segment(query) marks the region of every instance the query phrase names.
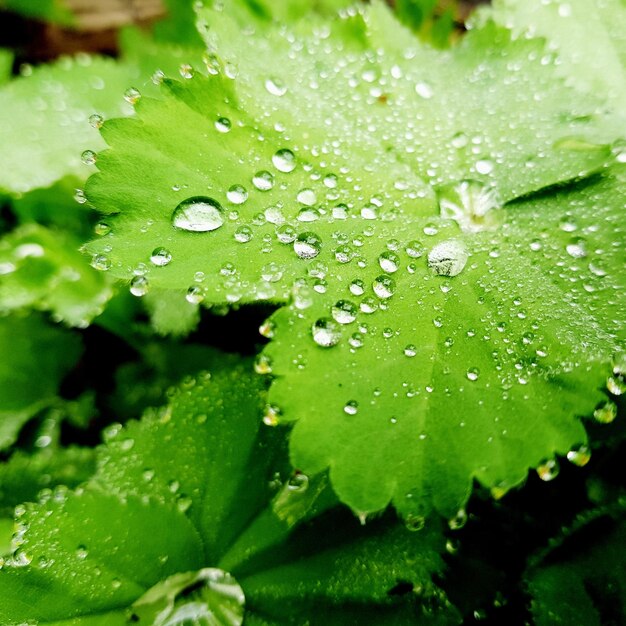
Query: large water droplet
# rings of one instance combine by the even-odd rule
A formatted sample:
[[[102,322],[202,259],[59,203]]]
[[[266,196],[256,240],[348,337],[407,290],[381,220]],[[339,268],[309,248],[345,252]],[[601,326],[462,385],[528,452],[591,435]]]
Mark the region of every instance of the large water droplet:
[[[337,345],[341,338],[341,328],[335,321],[329,318],[319,318],[312,326],[312,336],[316,344],[322,347],[331,347]]]
[[[357,312],[357,308],[355,304],[347,300],[340,300],[331,308],[331,313],[334,320],[341,324],[348,324],[353,322],[356,320]]]
[[[245,599],[243,591],[235,579],[228,573],[218,568],[206,568],[198,571],[176,574],[155,585],[133,604],[132,609],[135,621],[156,626],[241,626],[243,622]]]
[[[262,191],[268,191],[272,189],[274,184],[274,176],[269,172],[264,170],[258,172],[254,175],[252,180],[253,184],[257,190]]]
[[[246,189],[242,185],[236,184],[230,187],[227,192],[227,199],[232,203],[238,205],[245,203],[248,197],[248,193]]]
[[[176,208],[172,216],[172,222],[174,227],[184,230],[194,232],[204,232],[216,230],[224,223],[223,207],[215,200],[207,197],[192,197],[181,202]]]
[[[498,214],[496,210],[500,207],[496,191],[493,187],[474,180],[465,180],[460,182],[441,187],[437,191],[440,213],[444,219],[452,219],[456,221],[464,232],[475,232],[494,229],[498,224]]]
[[[464,244],[457,240],[446,240],[433,247],[428,256],[428,266],[433,269],[437,275],[453,277],[461,273],[467,263],[469,256]]]
[[[287,149],[280,149],[272,156],[272,161],[277,170],[284,173],[290,173],[296,168],[296,158],[293,152]]]
[[[317,256],[320,252],[322,243],[320,238],[315,233],[309,232],[304,232],[297,237],[293,244],[294,250],[299,258],[304,259],[311,259]]]
[[[390,276],[386,275],[379,275],[374,281],[372,286],[375,294],[380,298],[386,299],[392,297],[395,292],[395,282]]]
[[[172,255],[166,248],[162,247],[158,247],[153,250],[150,259],[151,263],[156,266],[161,267],[168,265],[172,259]]]

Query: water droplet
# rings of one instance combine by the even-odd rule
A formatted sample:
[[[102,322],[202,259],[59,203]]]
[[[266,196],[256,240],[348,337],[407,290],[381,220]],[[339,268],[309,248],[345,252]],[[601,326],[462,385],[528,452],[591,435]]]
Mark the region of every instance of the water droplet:
[[[148,279],[144,276],[136,276],[131,280],[130,287],[130,293],[135,296],[141,297],[147,294],[149,289],[149,284]]]
[[[194,70],[192,66],[188,64],[184,63],[186,64],[181,64],[179,67],[179,74],[180,74],[182,78],[187,79],[187,80],[193,78],[194,74]]]
[[[260,191],[268,191],[272,189],[274,184],[274,178],[272,174],[267,171],[263,170],[256,173],[253,177],[252,182],[256,189]]]
[[[290,173],[296,168],[296,158],[293,152],[288,149],[280,149],[272,156],[272,161],[277,170],[284,173]]]
[[[372,285],[374,293],[380,298],[386,299],[392,297],[395,292],[396,285],[394,280],[389,276],[384,274],[377,277],[374,281]]]
[[[272,373],[272,362],[270,357],[264,354],[257,355],[254,365],[255,372],[262,375],[266,375]]]
[[[617,407],[615,403],[611,401],[606,401],[603,405],[599,407],[595,410],[593,415],[595,420],[601,423],[606,424],[613,422],[617,416]]]
[[[570,450],[567,454],[567,458],[570,462],[579,467],[583,467],[590,461],[591,457],[591,452],[588,446],[584,444],[582,444]]]
[[[417,347],[413,344],[408,344],[404,349],[404,355],[408,357],[412,357],[416,356],[417,352]]]
[[[304,232],[297,236],[293,245],[294,250],[298,257],[302,259],[311,259],[315,257],[320,253],[322,245],[321,239],[313,232]]]
[[[291,226],[286,224],[279,226],[276,230],[276,236],[279,242],[285,244],[293,243],[296,238],[296,233],[295,229]]]
[[[279,416],[280,414],[280,409],[273,405],[266,405],[262,421],[266,425],[271,427],[275,427],[279,424],[280,420]]]
[[[408,256],[412,258],[420,258],[424,253],[425,249],[423,245],[417,240],[413,240],[407,244],[405,250]]]
[[[253,237],[253,232],[251,227],[246,225],[242,225],[235,230],[234,235],[235,240],[240,243],[246,243],[250,241]]]
[[[469,381],[475,381],[478,379],[479,375],[479,369],[475,367],[474,367],[467,369],[466,375]]]
[[[166,248],[162,247],[156,247],[152,252],[150,259],[151,263],[156,266],[161,267],[168,265],[172,259],[172,255]]]
[[[308,188],[304,188],[298,192],[296,197],[297,201],[306,206],[311,206],[315,204],[317,200],[316,194],[312,189]]]
[[[283,81],[275,77],[271,77],[265,80],[265,88],[271,95],[279,97],[283,96],[287,92],[287,88]]]
[[[92,165],[96,163],[97,157],[96,153],[91,150],[86,150],[82,152],[81,157],[82,162],[86,165]]]
[[[349,290],[353,295],[358,296],[363,295],[365,290],[365,286],[364,282],[360,279],[355,279],[350,283]]]
[[[432,98],[433,94],[433,89],[428,83],[424,82],[418,82],[415,86],[415,91],[417,95],[424,99],[428,99]]]
[[[408,514],[405,518],[405,524],[406,528],[410,531],[415,532],[422,530],[425,526],[426,520],[424,516],[415,514]]]
[[[141,94],[139,90],[133,87],[131,87],[125,91],[124,96],[125,100],[132,105],[134,105],[138,102],[141,97]]]
[[[192,232],[206,232],[215,230],[222,226],[224,222],[223,208],[216,200],[206,197],[193,197],[185,200],[178,205],[174,211],[172,217],[173,226],[180,229]]]
[[[437,193],[441,217],[445,219],[452,219],[456,221],[464,232],[476,232],[493,229],[498,225],[498,221],[500,204],[495,190],[492,186],[473,180],[464,180],[460,182],[438,188]]]
[[[88,551],[84,545],[79,545],[76,551],[76,557],[80,560],[84,560],[86,559],[88,555]]]
[[[230,187],[227,192],[227,199],[232,203],[238,205],[245,203],[248,197],[248,193],[245,187],[239,184],[235,184]]]
[[[110,269],[112,265],[111,261],[106,255],[102,254],[94,254],[91,260],[91,266],[96,269],[100,271],[106,271]]]
[[[566,246],[566,252],[573,258],[577,259],[586,257],[587,253],[585,245],[585,239],[578,238],[573,240],[568,244]]]
[[[218,132],[223,133],[228,133],[231,129],[232,125],[231,120],[225,117],[219,117],[215,122],[215,127]]]
[[[354,400],[350,400],[345,404],[344,409],[343,409],[346,414],[351,415],[355,415],[358,411],[358,402]]]
[[[300,472],[295,472],[288,481],[287,485],[287,489],[292,492],[296,491],[299,492],[303,492],[307,490],[309,486],[309,479],[307,475]]]
[[[340,300],[332,307],[331,312],[333,319],[340,324],[348,324],[353,322],[356,320],[357,312],[357,308],[355,304],[346,300]]]
[[[451,530],[458,530],[464,527],[468,519],[467,511],[462,507],[456,514],[455,516],[448,520],[448,525]]]
[[[337,345],[341,338],[341,330],[339,325],[333,320],[329,318],[319,318],[312,326],[312,336],[316,344],[322,347],[331,347]]]
[[[536,471],[539,477],[543,481],[548,482],[552,480],[558,476],[559,472],[559,465],[557,459],[551,459],[541,462]]]
[[[89,123],[93,128],[98,129],[103,125],[104,119],[101,115],[94,113],[89,118]]]
[[[457,240],[446,240],[433,247],[428,256],[428,265],[437,275],[444,276],[453,277],[461,273],[467,263],[469,256],[464,244]]]
[[[476,170],[479,174],[486,175],[490,174],[494,170],[494,166],[493,162],[487,159],[482,159],[477,161],[475,166]]]
[[[185,298],[188,303],[196,305],[199,304],[203,301],[205,296],[202,287],[197,285],[193,285],[188,288]]]
[[[392,273],[396,272],[399,268],[400,264],[400,259],[395,253],[390,251],[387,251],[382,253],[379,257],[378,261],[380,266],[382,270],[388,273]]]

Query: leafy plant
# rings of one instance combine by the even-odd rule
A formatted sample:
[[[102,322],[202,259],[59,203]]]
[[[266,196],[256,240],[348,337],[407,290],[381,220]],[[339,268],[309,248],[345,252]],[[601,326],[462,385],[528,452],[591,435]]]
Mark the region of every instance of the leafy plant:
[[[611,593],[595,594],[612,550],[618,568],[623,480],[602,470],[595,457],[618,464],[624,441],[619,398],[626,390],[624,291],[626,286],[622,189],[626,181],[621,104],[624,8],[619,1],[599,3],[589,31],[584,3],[497,2],[472,17],[472,29],[448,49],[452,23],[435,3],[398,3],[398,16],[424,40],[418,39],[383,2],[231,0],[203,4],[170,3],[171,16],[150,35],[129,29],[121,38],[120,60],[80,56],[29,70],[0,87],[0,187],[5,194],[6,232],[0,242],[0,341],[5,348],[0,434],[6,460],[0,471],[0,504],[16,508],[16,529],[0,575],[0,615],[6,624],[352,624],[467,623],[493,615],[494,623],[572,623],[620,623],[625,598],[611,577]],[[562,526],[580,527],[599,503],[617,519],[615,537],[577,558],[579,532],[563,543],[565,565],[552,566],[543,548]],[[558,587],[592,562],[594,569],[579,611],[559,596]],[[543,501],[550,488],[572,494],[573,505],[554,510],[555,524],[544,524],[529,502]],[[498,576],[497,547],[483,538],[490,523],[508,547],[510,571]],[[513,547],[522,531],[535,532],[536,541]],[[564,470],[559,480],[559,456],[586,470]],[[472,577],[473,593],[464,595],[461,580]]]

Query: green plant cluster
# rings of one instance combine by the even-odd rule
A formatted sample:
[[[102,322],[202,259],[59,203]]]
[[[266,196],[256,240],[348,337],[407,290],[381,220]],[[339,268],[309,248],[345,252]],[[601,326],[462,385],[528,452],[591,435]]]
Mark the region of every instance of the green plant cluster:
[[[98,626],[147,625],[271,626],[457,624],[616,625],[626,623],[626,492],[622,398],[626,393],[626,117],[626,8],[622,0],[498,0],[474,13],[464,33],[454,29],[454,3],[398,1],[395,11],[379,0],[209,0],[169,3],[170,15],[150,31],[122,31],[118,59],[81,54],[12,73],[13,51],[0,49],[0,623],[4,625]],[[8,1],[0,6],[45,20],[75,23],[63,3]]]

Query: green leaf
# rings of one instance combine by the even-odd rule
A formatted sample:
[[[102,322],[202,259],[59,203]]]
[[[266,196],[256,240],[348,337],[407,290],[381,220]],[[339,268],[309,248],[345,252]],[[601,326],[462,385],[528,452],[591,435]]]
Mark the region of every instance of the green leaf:
[[[140,290],[169,290],[208,305],[268,301],[284,304],[264,330],[272,338],[258,369],[274,373],[268,421],[297,422],[290,440],[293,465],[314,474],[327,468],[340,498],[361,514],[384,508],[391,501],[408,518],[424,516],[433,508],[452,516],[467,500],[473,478],[500,493],[523,481],[528,469],[587,440],[579,416],[589,415],[600,401],[613,353],[623,348],[623,231],[619,190],[626,176],[621,169],[568,190],[513,203],[515,197],[577,176],[603,161],[607,151],[588,142],[596,135],[594,117],[570,116],[569,106],[586,106],[560,83],[540,40],[511,40],[508,33],[490,24],[472,33],[453,52],[437,53],[414,42],[379,4],[334,22],[300,24],[293,34],[250,12],[240,3],[228,3],[223,11],[200,11],[202,29],[222,60],[213,59],[212,76],[164,83],[163,101],[141,100],[135,120],[111,120],[101,129],[108,144],[87,187],[87,196],[107,217],[111,231],[89,249],[107,256],[114,276],[128,279],[141,267]]]
[[[10,80],[12,68],[13,61],[14,57],[12,52],[4,49],[0,49],[0,86],[9,80]]]
[[[85,257],[78,251],[79,243],[73,236],[57,230],[48,229],[37,224],[27,224],[16,229],[0,240],[0,267],[4,276],[0,287],[0,312],[7,312],[28,307],[51,312],[56,321],[63,321],[68,325],[84,327],[95,317],[100,314],[112,294],[110,283],[103,274],[90,267]]]
[[[21,427],[38,412],[55,401],[60,383],[65,375],[75,364],[81,353],[80,339],[72,333],[49,325],[37,316],[23,317],[14,315],[0,318],[0,344],[4,358],[0,360],[0,449],[4,449],[14,442]]]
[[[595,93],[606,99],[608,107],[618,114],[622,114],[626,88],[626,10],[622,0],[572,0],[547,3],[536,0],[517,2],[510,0],[497,0],[491,13],[499,22],[504,23],[520,35],[529,32],[534,36],[545,37],[557,51],[559,56],[558,72],[583,93]]]
[[[335,502],[324,477],[310,478],[297,473],[288,480],[279,436],[261,426],[260,411],[264,396],[260,379],[247,372],[248,364],[192,378],[171,394],[170,406],[146,414],[142,421],[107,429],[107,445],[101,450],[98,474],[79,490],[26,506],[17,520],[18,530],[11,555],[0,572],[0,620],[8,625],[32,620],[40,624],[171,624],[177,611],[191,612],[198,621],[204,611],[212,610],[217,624],[240,624],[244,602],[246,624],[412,624],[419,615],[422,623],[458,623],[456,615],[430,579],[444,567],[438,552],[444,538],[434,523],[415,535],[388,516],[359,529],[358,521],[344,510],[328,510]],[[388,594],[400,582],[415,585],[417,595],[394,596]]]
[[[20,503],[36,501],[40,492],[60,486],[59,493],[64,489],[72,488],[86,481],[95,472],[94,453],[92,449],[74,447],[45,449],[30,455],[17,450],[6,462],[0,464],[0,516],[12,516],[14,507]]]
[[[617,515],[594,515],[589,519],[579,522],[574,529],[570,530],[547,551],[542,560],[527,572],[528,589],[532,597],[531,610],[537,626],[562,624],[570,626],[597,626],[622,623],[626,615],[626,589],[624,585],[626,566],[623,556],[623,548],[626,541],[626,525],[623,508]]]
[[[72,12],[69,9],[65,0],[0,0],[0,8],[21,14],[27,17],[57,23],[64,25],[71,25],[74,20]]]

